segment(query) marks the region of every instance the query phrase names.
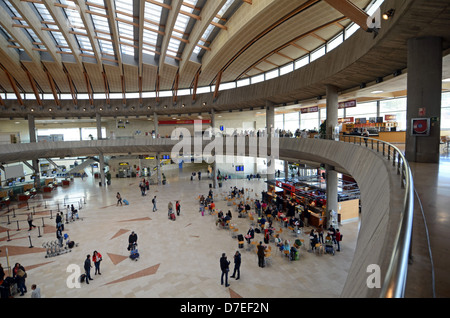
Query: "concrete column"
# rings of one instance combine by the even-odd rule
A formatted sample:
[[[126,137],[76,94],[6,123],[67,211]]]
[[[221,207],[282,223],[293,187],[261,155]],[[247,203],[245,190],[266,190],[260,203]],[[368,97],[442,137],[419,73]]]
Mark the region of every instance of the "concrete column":
[[[438,163],[440,156],[440,125],[442,89],[442,39],[438,37],[425,37],[409,39],[407,43],[408,47],[408,62],[407,66],[408,70],[407,83],[407,123],[405,153],[406,159],[411,162]],[[430,118],[430,132],[429,136],[422,136],[412,135],[412,125],[411,120],[417,118]]]
[[[289,179],[289,165],[288,161],[284,161],[284,169],[285,179]]]
[[[212,180],[212,182],[213,188],[216,189],[217,187],[217,181],[216,174],[217,168],[215,154],[215,150],[213,150],[213,155],[212,172],[211,174],[213,182]],[[215,125],[215,110],[213,109],[211,109],[211,122],[212,132],[214,135]]]
[[[158,115],[155,111],[154,113],[154,128],[156,137],[158,137],[159,131],[158,119]]]
[[[338,88],[332,85],[327,85],[326,88],[326,130],[327,138],[331,138],[334,133],[334,129],[338,124]]]
[[[28,114],[28,123],[29,131],[30,143],[35,143],[37,142],[35,125],[35,120],[34,115],[30,114]],[[40,188],[40,176],[39,161],[39,159],[32,160],[32,166],[36,177],[34,180],[34,186],[36,189]]]
[[[105,175],[105,170],[104,157],[103,153],[100,153],[99,156],[99,162],[100,172],[101,184],[102,186],[106,186]]]
[[[157,184],[160,185],[161,185],[162,181],[162,174],[160,162],[160,155],[159,151],[156,155],[157,167]]]
[[[96,120],[97,134],[97,138],[98,140],[102,140],[103,139],[101,127],[101,116],[98,112],[96,115]]]
[[[335,171],[333,166],[326,165],[326,196],[327,202],[326,207],[327,229],[331,223],[331,209],[337,213],[338,213],[338,181],[337,172]]]
[[[274,110],[275,108],[273,103],[269,101],[266,101],[266,133],[267,139],[268,155],[266,159],[267,173],[267,180],[275,180],[275,160],[269,151],[270,151],[272,140],[274,134],[275,114]]]

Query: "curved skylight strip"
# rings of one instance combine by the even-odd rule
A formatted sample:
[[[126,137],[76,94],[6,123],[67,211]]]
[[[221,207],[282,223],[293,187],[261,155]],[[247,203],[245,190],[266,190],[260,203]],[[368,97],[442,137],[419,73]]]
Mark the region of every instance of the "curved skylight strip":
[[[178,55],[181,41],[174,37],[182,38],[186,30],[188,24],[192,18],[189,16],[179,12],[176,21],[171,35],[165,35],[167,36],[171,36],[168,47],[169,51],[167,55],[171,56]],[[179,10],[189,13],[193,13],[194,9],[190,7],[183,4]],[[198,1],[196,0],[185,0],[184,2],[191,5],[193,7],[195,7]]]
[[[202,48],[201,46],[205,46],[206,42],[209,37],[211,33],[211,32],[217,27],[211,24],[210,24],[202,36],[200,42],[199,40],[198,44],[194,49],[193,53],[196,54],[200,53],[200,52]],[[227,1],[218,12],[216,17],[213,18],[212,22],[218,23],[221,21],[220,20],[217,16],[222,17],[223,15],[231,6],[236,0],[227,0]]]
[[[145,54],[151,55],[155,55],[157,50],[158,34],[156,31],[160,31],[159,30],[161,19],[162,11],[163,7],[146,1],[144,9],[144,18],[143,43],[142,47]]]
[[[75,4],[71,1],[63,0],[59,0],[60,3],[67,6],[67,8],[61,7],[67,18],[69,26],[73,31],[76,39],[79,45],[81,51],[84,53],[92,54],[93,49],[88,36],[85,30],[84,24],[81,18],[80,11],[79,13],[80,8]]]
[[[105,54],[114,56],[114,50],[112,40],[111,32],[109,26],[109,22],[103,0],[90,0],[87,4],[87,9],[93,13],[90,14],[95,32],[98,38],[98,42],[102,53]]]
[[[28,4],[34,7],[39,14],[41,22],[43,22],[45,27],[52,29],[56,29],[56,24],[53,18],[46,8],[44,4],[35,2],[31,3]],[[67,52],[71,52],[70,48],[69,48],[65,38],[64,37],[61,32],[49,31],[50,34],[56,44],[57,50]],[[44,22],[52,23],[48,24]]]

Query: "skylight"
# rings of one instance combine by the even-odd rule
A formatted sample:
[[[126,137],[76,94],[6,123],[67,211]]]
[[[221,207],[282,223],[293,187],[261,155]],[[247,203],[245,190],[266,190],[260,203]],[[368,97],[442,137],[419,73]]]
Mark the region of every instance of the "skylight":
[[[88,11],[91,11],[91,16],[95,31],[97,37],[101,52],[105,54],[112,55],[114,56],[114,51],[112,43],[112,38],[108,20],[107,13],[104,7],[104,0],[90,0],[87,4]]]
[[[155,55],[158,38],[158,33],[160,25],[162,10],[163,8],[159,5],[148,2],[145,2],[144,15],[143,46],[142,44],[143,53],[151,55]]]
[[[190,6],[183,4],[180,9],[172,32],[172,36],[169,42],[168,49],[169,57],[170,55],[174,56],[178,55],[181,42],[186,30],[188,23],[192,18],[188,15],[194,13],[194,8],[197,3],[197,0],[185,0],[184,2]]]
[[[194,50],[194,54],[197,54],[201,51],[202,47],[200,46],[206,46],[206,42],[208,38],[212,32],[217,27],[212,24],[211,23],[205,31],[197,45]],[[217,17],[222,17],[223,15],[230,7],[236,0],[227,0],[227,1],[219,11],[216,17],[213,18],[212,22],[219,23],[221,19]]]

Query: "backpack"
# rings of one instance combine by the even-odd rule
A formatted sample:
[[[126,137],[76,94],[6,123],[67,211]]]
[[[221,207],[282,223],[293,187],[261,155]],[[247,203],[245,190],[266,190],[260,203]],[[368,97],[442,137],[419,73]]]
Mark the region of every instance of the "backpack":
[[[152,201],[153,205],[155,203],[155,199],[153,197]]]
[[[340,241],[342,241],[343,237],[342,233],[340,236]]]

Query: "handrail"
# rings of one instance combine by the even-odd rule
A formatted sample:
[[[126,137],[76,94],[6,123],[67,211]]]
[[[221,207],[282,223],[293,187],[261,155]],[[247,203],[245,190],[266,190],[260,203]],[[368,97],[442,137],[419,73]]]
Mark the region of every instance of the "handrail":
[[[409,164],[401,151],[395,146],[387,142],[372,138],[352,135],[340,135],[338,140],[342,142],[352,142],[381,153],[389,162],[392,158],[393,166],[397,165],[397,174],[401,174],[401,187],[405,189],[405,193],[402,214],[400,220],[400,225],[394,240],[394,246],[390,261],[387,270],[386,276],[381,289],[380,298],[403,298],[405,290],[408,266],[411,245],[414,202],[414,185],[411,170]],[[325,135],[320,138],[336,140],[336,136]]]

